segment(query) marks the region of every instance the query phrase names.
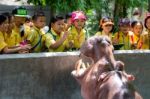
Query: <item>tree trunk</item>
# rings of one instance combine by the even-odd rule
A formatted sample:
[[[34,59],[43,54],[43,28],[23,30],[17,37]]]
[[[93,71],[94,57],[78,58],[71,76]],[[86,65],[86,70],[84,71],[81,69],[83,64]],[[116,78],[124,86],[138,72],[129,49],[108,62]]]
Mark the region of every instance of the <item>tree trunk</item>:
[[[148,12],[150,12],[150,0],[148,0]]]

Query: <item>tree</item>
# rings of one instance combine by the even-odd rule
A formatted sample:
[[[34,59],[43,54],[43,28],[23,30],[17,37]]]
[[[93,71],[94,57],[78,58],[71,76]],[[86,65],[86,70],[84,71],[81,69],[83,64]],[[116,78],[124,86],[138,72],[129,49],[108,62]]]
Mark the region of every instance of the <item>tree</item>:
[[[93,12],[97,13],[92,15],[88,16],[93,20],[90,20],[92,25],[90,25],[94,27],[93,24],[96,25],[98,25],[98,20],[103,16],[110,16],[114,18],[115,24],[119,23],[118,22],[118,19],[121,18],[127,17],[129,13],[130,15],[133,9],[136,7],[143,9],[148,9],[148,3],[149,5],[149,12],[150,10],[150,0],[28,0],[28,3],[33,3],[35,5],[45,6],[49,6],[51,10],[52,14],[54,14],[63,13],[63,14],[74,11],[75,10],[82,10],[89,13],[89,12]],[[93,15],[94,15],[95,18],[93,18]],[[94,23],[96,22],[97,24]],[[130,10],[130,13],[129,12]]]

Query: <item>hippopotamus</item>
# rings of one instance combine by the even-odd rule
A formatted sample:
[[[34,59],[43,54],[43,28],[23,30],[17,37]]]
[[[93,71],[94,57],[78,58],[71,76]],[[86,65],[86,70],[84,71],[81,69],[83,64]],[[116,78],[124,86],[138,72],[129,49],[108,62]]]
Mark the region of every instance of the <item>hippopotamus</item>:
[[[127,74],[124,70],[124,63],[120,61],[116,61],[113,54],[113,46],[111,40],[106,36],[95,36],[90,38],[82,45],[82,46],[80,49],[81,54],[80,55],[90,59],[91,60],[91,64],[87,65],[81,59],[76,63],[74,72],[73,70],[72,73],[72,74],[81,86],[81,94],[83,98],[84,99],[142,99],[142,98],[137,91],[136,91],[130,81],[134,79],[134,76]]]

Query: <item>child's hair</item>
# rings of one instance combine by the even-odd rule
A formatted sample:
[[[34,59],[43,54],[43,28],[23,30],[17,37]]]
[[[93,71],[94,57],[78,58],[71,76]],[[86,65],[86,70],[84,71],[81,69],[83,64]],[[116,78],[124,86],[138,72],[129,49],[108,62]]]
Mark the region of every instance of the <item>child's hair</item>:
[[[67,13],[65,16],[65,23],[67,23],[67,19],[71,18],[72,14],[73,13]]]
[[[113,26],[113,19],[109,17],[103,17],[100,21],[99,23],[100,27],[99,26],[99,31],[100,31],[104,30],[102,29],[102,25],[107,22],[111,22]],[[110,32],[113,32],[114,28],[114,25],[112,29]]]
[[[127,18],[121,18],[119,21],[118,25],[121,26],[130,26],[130,20]]]
[[[71,18],[72,14],[73,13],[68,13],[65,15],[65,19]]]
[[[28,15],[25,19],[25,22],[30,22],[32,20],[31,16]]]
[[[142,27],[143,30],[143,25],[141,21],[133,21],[131,24],[131,28],[134,28],[136,26],[134,25],[140,24]]]
[[[144,25],[146,29],[148,28],[146,24],[147,21],[150,17],[150,15],[149,15],[145,18],[144,23]]]
[[[65,18],[61,15],[55,15],[57,16],[53,16],[51,19],[51,23],[54,23],[59,20],[63,20]]]
[[[0,15],[0,25],[2,25],[7,19],[7,17],[3,15]]]
[[[40,11],[36,12],[32,17],[32,20],[36,21],[38,18],[39,17],[45,17],[45,16],[44,12]]]
[[[8,22],[10,23],[12,19],[10,18],[12,18],[12,14],[9,13],[9,12],[5,12],[1,14],[8,18]]]
[[[56,15],[52,17],[49,24],[49,27],[51,27],[51,23],[54,23],[60,20],[63,20],[65,18],[61,15]]]

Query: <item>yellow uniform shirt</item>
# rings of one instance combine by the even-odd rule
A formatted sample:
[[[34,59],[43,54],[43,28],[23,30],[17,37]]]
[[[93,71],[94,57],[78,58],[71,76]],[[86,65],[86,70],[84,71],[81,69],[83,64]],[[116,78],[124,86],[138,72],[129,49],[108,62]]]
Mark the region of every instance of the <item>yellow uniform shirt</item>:
[[[13,30],[12,31],[13,33],[12,34],[16,37],[16,41],[18,44],[25,39],[22,37],[21,38],[20,32],[20,28],[19,28],[15,26]]]
[[[51,35],[47,33],[45,34],[39,29],[35,27],[34,26],[31,30],[31,32],[28,36],[27,39],[30,43],[32,47],[32,52],[41,52],[45,50],[46,47],[48,49],[50,46],[53,39]]]
[[[49,51],[56,52],[63,52],[65,49],[66,45],[65,41],[66,42],[65,40],[62,44],[63,45],[61,45],[56,49],[49,49]],[[51,27],[51,33],[53,37],[54,40],[56,41],[63,37],[64,33],[63,31],[59,36]]]
[[[28,35],[30,35],[31,31],[31,27],[28,26],[24,24],[23,27],[24,25],[24,33],[25,33],[23,38],[24,40],[27,39]]]
[[[125,34],[121,32],[117,32],[116,34],[115,32],[113,39],[118,41],[118,44],[124,44],[124,46],[119,50],[130,50],[131,48],[130,43],[129,34],[125,35],[123,35]]]
[[[129,34],[130,44],[133,45],[134,44],[136,48],[134,49],[140,49],[141,44],[140,39],[141,38],[136,35],[134,35],[136,34],[130,31]]]
[[[51,45],[54,41],[54,40],[51,34],[49,32],[43,35],[42,36],[42,43],[43,43],[45,48],[49,50],[46,50],[49,51],[50,44]],[[45,50],[45,49],[44,48],[44,50]]]
[[[143,32],[140,37],[141,47],[141,49],[150,49],[150,31],[146,30],[148,31]],[[138,46],[140,47],[139,44]]]
[[[29,26],[25,25],[23,25],[24,30],[23,28],[24,32],[24,36],[21,37],[20,28],[19,29],[16,25],[12,31],[12,36],[16,39],[12,41],[15,41],[15,44],[18,44],[23,41],[27,39],[28,36],[31,32],[31,28]]]
[[[108,36],[112,41],[113,37],[112,33],[108,33],[110,34],[108,35],[104,33],[99,31],[100,32],[98,32],[94,35],[98,36],[102,36],[100,35]]]
[[[17,34],[19,33],[16,33],[13,29],[12,32],[10,35],[6,33],[5,34],[5,41],[8,45],[8,47],[12,47],[18,45],[19,45],[19,44],[21,41],[20,35]]]
[[[68,37],[68,43],[70,41],[74,42],[73,43],[74,48],[79,49],[85,41],[86,37],[85,38],[86,34],[86,32],[83,28],[79,34],[74,26],[72,26],[69,30],[70,33]]]
[[[4,35],[1,31],[0,34],[0,53],[7,45],[6,41],[5,43]]]

